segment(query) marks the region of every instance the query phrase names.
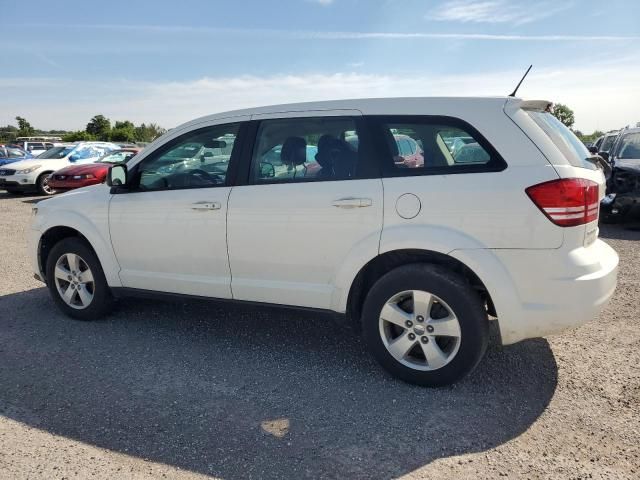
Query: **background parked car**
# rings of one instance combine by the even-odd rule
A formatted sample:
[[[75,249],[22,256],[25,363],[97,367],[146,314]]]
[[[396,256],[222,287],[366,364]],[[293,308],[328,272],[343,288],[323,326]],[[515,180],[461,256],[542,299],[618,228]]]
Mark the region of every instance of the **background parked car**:
[[[14,142],[14,144],[26,151],[30,152],[33,156],[37,156],[54,147],[56,145],[52,142],[30,141],[17,141],[19,142]]]
[[[32,158],[31,154],[18,147],[10,145],[0,145],[0,166],[18,161]]]
[[[77,188],[103,183],[110,166],[117,163],[126,163],[142,149],[139,148],[129,148],[125,149],[115,150],[110,152],[93,163],[78,165],[71,165],[55,172],[49,177],[49,186],[54,189],[57,193]]]
[[[622,220],[640,209],[640,128],[630,128],[621,131],[610,153],[610,162],[612,166],[612,171],[607,183],[607,194],[601,203],[602,217],[604,222],[614,222]]]
[[[44,195],[50,195],[56,193],[48,184],[50,174],[73,163],[91,163],[111,151],[120,149],[116,144],[105,142],[80,142],[72,144],[53,148],[35,158],[15,162],[7,166],[0,168],[0,188],[12,193],[35,190]]]

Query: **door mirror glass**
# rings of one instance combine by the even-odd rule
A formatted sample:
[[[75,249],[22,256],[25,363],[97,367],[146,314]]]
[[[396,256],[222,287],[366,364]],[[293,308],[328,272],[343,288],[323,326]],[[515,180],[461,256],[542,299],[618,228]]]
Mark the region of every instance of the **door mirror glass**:
[[[118,187],[127,186],[127,169],[126,165],[122,164],[118,164],[111,167],[108,172],[107,179],[107,183],[109,186]]]

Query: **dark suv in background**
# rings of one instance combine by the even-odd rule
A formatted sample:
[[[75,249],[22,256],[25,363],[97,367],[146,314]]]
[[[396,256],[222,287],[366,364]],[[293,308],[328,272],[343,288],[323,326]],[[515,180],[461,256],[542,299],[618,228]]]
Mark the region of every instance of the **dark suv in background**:
[[[608,155],[612,170],[611,174],[607,181],[607,195],[602,201],[601,205],[603,221],[618,221],[640,210],[640,127],[635,128],[627,128],[620,131]]]

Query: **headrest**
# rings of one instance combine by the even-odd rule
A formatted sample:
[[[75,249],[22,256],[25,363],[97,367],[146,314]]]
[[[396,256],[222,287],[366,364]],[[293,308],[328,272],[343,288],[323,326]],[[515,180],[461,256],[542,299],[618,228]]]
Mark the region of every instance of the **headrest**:
[[[295,166],[304,164],[306,161],[306,148],[307,144],[304,138],[298,137],[288,137],[283,144],[281,152],[281,160],[283,164],[288,165]]]

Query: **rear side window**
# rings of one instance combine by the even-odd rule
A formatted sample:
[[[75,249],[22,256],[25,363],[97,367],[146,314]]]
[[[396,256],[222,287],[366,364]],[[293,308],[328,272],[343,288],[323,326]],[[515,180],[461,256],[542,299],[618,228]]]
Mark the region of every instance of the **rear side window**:
[[[383,139],[385,149],[383,153],[383,170],[386,176],[396,176],[464,173],[490,171],[499,171],[506,168],[506,164],[495,150],[473,127],[458,119],[447,117],[421,116],[419,117],[373,117],[370,122],[378,137]]]
[[[528,114],[552,141],[571,165],[575,167],[579,167],[594,170],[598,168],[595,164],[587,160],[591,155],[583,143],[566,126],[550,113],[541,111],[527,111]]]
[[[345,180],[353,178],[362,178],[361,144],[356,119],[346,117],[316,117],[264,120],[260,124],[254,149],[250,173],[250,182],[255,184],[268,183],[282,183]]]

